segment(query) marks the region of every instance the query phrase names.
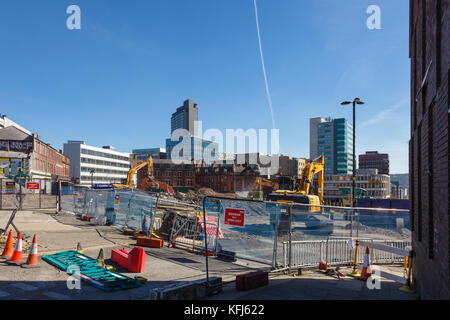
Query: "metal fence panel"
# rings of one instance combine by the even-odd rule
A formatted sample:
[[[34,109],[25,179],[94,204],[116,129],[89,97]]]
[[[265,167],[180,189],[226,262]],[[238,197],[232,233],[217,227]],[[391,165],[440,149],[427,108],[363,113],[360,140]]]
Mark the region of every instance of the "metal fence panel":
[[[154,207],[156,202],[155,198],[143,192],[136,190],[93,190],[69,186],[70,187],[63,187],[61,191],[61,201],[62,209],[72,212],[78,215],[86,215],[91,217],[99,223],[108,223],[124,227],[135,230],[142,230],[148,233],[152,231],[154,219]]]
[[[274,258],[274,244],[275,234],[277,205],[269,204],[263,202],[216,198],[217,202],[215,206],[210,205],[207,211],[207,217],[210,228],[208,232],[208,249],[219,255],[227,255],[246,260],[271,266]]]

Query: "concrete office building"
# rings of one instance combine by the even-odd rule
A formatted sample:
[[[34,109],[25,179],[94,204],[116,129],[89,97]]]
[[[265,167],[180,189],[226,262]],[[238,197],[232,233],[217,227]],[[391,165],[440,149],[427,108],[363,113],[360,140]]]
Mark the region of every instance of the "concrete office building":
[[[198,136],[198,129],[197,125],[198,119],[198,108],[192,99],[189,99],[184,102],[183,106],[177,108],[176,112],[172,114],[171,121],[171,133],[178,129],[184,129],[189,132],[189,136],[178,140],[166,139],[167,159],[176,160],[193,161],[199,165],[203,160],[208,166],[215,162],[221,157],[219,154],[219,145],[215,142],[203,139]]]
[[[177,108],[176,112],[172,114],[171,119],[171,134],[177,129],[183,129],[188,130],[191,136],[198,136],[197,120],[198,122],[198,110],[197,106],[192,99],[187,99],[189,100],[184,101],[183,106]]]
[[[178,160],[193,161],[197,164],[199,164],[203,161],[208,165],[218,161],[219,157],[219,145],[215,142],[210,141],[206,140],[196,137],[190,137],[179,141],[173,141],[170,139],[166,139],[166,145],[167,155],[168,159],[174,160]]]
[[[352,174],[353,170],[353,128],[351,124],[343,118],[339,119],[325,118],[319,117],[310,119],[310,159],[313,160],[324,154],[325,162],[325,174]]]
[[[151,155],[153,159],[167,159],[167,153],[165,148],[148,148],[146,149],[133,149],[132,152],[131,158],[135,160],[145,161],[148,160],[149,156]]]
[[[411,105],[411,133],[409,149],[410,205],[410,216],[412,236],[412,248],[415,254],[413,269],[413,283],[421,299],[450,299],[450,246],[449,235],[450,231],[449,200],[449,124],[450,118],[449,105],[450,25],[450,0],[410,0],[410,19]]]
[[[365,196],[381,199],[388,199],[391,195],[391,187],[389,175],[379,174],[377,169],[367,169],[363,170],[357,170],[356,175],[356,188],[360,188],[366,190]],[[324,188],[324,199],[327,204],[342,204],[344,197],[344,195],[341,188],[352,188],[352,175],[325,175]]]
[[[70,158],[70,175],[74,183],[86,186],[91,186],[91,184],[101,184],[120,183],[127,178],[127,174],[130,168],[130,154],[122,152],[115,151],[113,147],[107,146],[101,148],[87,145],[82,141],[68,141],[64,146],[64,154]]]
[[[359,165],[359,169],[378,169],[379,174],[389,174],[389,155],[387,154],[380,154],[376,151],[369,151],[364,154],[359,155],[359,159],[358,163]]]

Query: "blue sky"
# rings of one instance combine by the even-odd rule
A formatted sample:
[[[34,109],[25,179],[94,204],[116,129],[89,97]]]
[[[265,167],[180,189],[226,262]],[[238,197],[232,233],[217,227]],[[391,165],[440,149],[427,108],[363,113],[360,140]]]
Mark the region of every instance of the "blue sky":
[[[1,1],[0,8],[0,112],[32,131],[38,132],[41,138],[59,150],[67,140],[83,140],[94,146],[113,145],[118,150],[128,152],[136,148],[165,147],[165,140],[170,134],[170,116],[185,99],[192,98],[199,104],[199,119],[203,121],[203,128],[232,129],[272,129],[272,122],[266,95],[258,45],[253,0],[135,0],[131,1],[105,0],[61,0],[29,1]],[[339,102],[359,97],[367,103],[357,110],[357,153],[374,150],[390,153],[391,173],[408,173],[408,162],[410,74],[408,52],[408,0],[345,0],[257,0],[262,44],[273,106],[275,125],[280,131],[280,153],[300,157],[309,157],[309,118],[319,116],[344,117],[351,121],[352,115],[351,107],[342,108]],[[67,30],[67,6],[75,4],[81,8],[82,30]],[[369,30],[366,25],[368,5],[377,4],[381,10],[381,30]]]

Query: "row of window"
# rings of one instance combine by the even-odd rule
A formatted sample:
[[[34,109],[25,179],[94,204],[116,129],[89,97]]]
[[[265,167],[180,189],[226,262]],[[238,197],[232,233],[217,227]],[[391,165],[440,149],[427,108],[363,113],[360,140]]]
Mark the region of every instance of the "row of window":
[[[165,180],[164,183],[171,186],[184,186],[183,181],[181,180],[176,180],[173,184],[171,180]],[[191,186],[193,185],[192,180],[188,179],[187,182],[187,186]]]
[[[118,184],[122,183],[122,179],[106,177],[102,177],[94,176],[95,177],[87,176],[83,176],[82,174],[81,179],[81,181],[87,182],[91,183],[91,181],[95,183],[98,182],[119,183]]]
[[[165,171],[163,175],[165,177],[171,177],[172,174],[171,171]],[[159,177],[161,174],[161,172],[159,171],[155,171],[155,176]],[[188,171],[186,175],[189,177],[192,177],[192,171]],[[177,174],[178,177],[182,177],[182,171],[178,171]]]
[[[113,154],[102,152],[86,149],[81,148],[81,153],[84,154],[102,157],[105,158],[120,160],[124,161],[128,161],[130,160],[129,157],[121,156]]]
[[[123,171],[108,169],[92,168],[86,167],[81,167],[81,172],[90,172],[91,169],[94,169],[96,174],[100,173],[113,174],[117,174],[122,175],[127,174],[125,173],[127,172]]]
[[[85,158],[81,157],[81,161],[82,163],[86,163],[100,165],[108,166],[113,167],[130,168],[130,166],[129,165],[115,162],[104,161],[102,160],[98,160],[87,158]]]

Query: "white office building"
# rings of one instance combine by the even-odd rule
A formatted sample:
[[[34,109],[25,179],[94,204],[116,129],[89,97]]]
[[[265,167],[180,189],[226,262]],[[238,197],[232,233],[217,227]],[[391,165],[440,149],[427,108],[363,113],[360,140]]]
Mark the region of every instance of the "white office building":
[[[127,174],[130,168],[130,154],[122,152],[115,151],[113,147],[107,146],[101,148],[87,145],[82,141],[68,141],[64,146],[64,155],[70,158],[70,176],[76,184],[87,186],[94,184],[102,184],[121,183],[127,178]]]

